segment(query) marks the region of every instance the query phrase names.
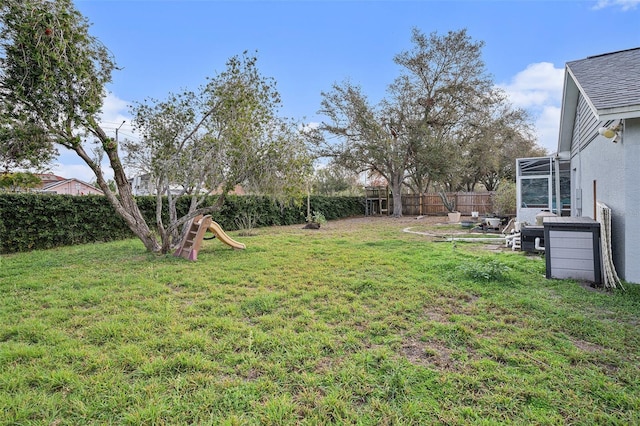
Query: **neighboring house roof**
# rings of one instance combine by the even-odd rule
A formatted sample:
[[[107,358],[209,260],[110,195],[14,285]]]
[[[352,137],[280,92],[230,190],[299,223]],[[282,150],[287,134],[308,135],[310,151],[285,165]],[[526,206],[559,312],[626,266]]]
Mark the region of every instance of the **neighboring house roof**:
[[[87,183],[74,178],[68,179],[64,179],[60,181],[55,181],[44,184],[40,190],[43,191],[56,191],[57,188],[61,188],[70,183],[74,182],[80,185],[81,188],[80,193],[89,192],[95,194],[99,194],[104,195],[103,191]]]
[[[42,181],[42,185],[46,185],[53,182],[58,182],[67,180],[66,178],[53,174],[49,173],[45,173],[43,174],[34,174]]]
[[[567,62],[565,69],[565,78],[560,129],[558,152],[567,151],[570,147],[571,139],[576,112],[578,98],[580,94],[584,97],[596,118],[600,121],[605,121],[640,117],[640,47],[626,50],[591,56],[585,59]]]
[[[246,193],[244,189],[241,185],[236,185],[232,190],[228,192],[228,195],[246,195]],[[209,192],[209,195],[218,195],[222,193],[221,185],[218,189]]]

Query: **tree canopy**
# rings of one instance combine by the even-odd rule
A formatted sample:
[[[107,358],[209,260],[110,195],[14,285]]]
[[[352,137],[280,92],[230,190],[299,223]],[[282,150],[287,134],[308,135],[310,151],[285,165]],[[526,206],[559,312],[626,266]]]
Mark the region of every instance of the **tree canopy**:
[[[158,251],[160,247],[137,206],[120,159],[117,144],[104,132],[99,123],[99,116],[103,103],[106,84],[111,81],[112,72],[116,67],[115,61],[108,49],[97,39],[89,34],[89,22],[74,6],[70,0],[5,0],[0,7],[1,24],[0,39],[1,54],[0,95],[2,102],[2,123],[16,130],[26,123],[42,136],[41,150],[46,151],[54,143],[75,152],[94,172],[98,184],[116,211],[150,251]],[[96,141],[96,150],[106,155],[113,172],[119,196],[110,189],[105,179],[101,164],[88,153],[83,142],[87,136]]]
[[[360,182],[358,174],[335,163],[330,163],[322,167],[319,167],[315,170],[311,184],[312,192],[319,195],[331,196],[346,195],[361,195],[363,192],[362,183]]]
[[[226,70],[213,78],[196,92],[188,91],[177,94],[170,94],[165,101],[149,100],[137,104],[133,109],[134,123],[141,136],[140,140],[124,142],[123,147],[127,153],[126,161],[129,166],[152,177],[157,193],[157,206],[162,206],[164,195],[167,199],[170,216],[169,224],[163,224],[159,208],[156,222],[165,250],[180,241],[180,226],[196,215],[209,213],[220,208],[224,200],[224,195],[239,184],[244,190],[275,195],[289,195],[302,190],[305,176],[310,173],[311,161],[298,128],[292,123],[277,116],[280,98],[272,80],[261,75],[257,67],[257,58],[245,53],[228,60]],[[191,196],[190,212],[178,218],[176,203],[180,196]],[[220,194],[215,205],[206,205],[207,195],[213,191]]]
[[[32,173],[24,172],[15,172],[11,173],[5,172],[0,174],[0,192],[14,192],[23,191],[26,189],[37,187],[42,182],[40,178]]]
[[[58,154],[57,150],[40,128],[32,123],[28,123],[20,122],[9,117],[8,114],[0,114],[0,120],[3,122],[0,125],[0,168],[6,173],[13,170],[20,170],[39,169],[44,167],[50,163]]]
[[[427,35],[415,28],[412,33],[412,48],[395,56],[394,61],[401,67],[400,75],[387,87],[387,96],[376,105],[372,105],[367,99],[361,87],[349,81],[333,85],[331,92],[323,92],[320,112],[327,117],[314,136],[318,154],[333,158],[337,163],[354,170],[374,172],[384,177],[392,188],[395,216],[402,215],[401,194],[404,185],[421,194],[436,182],[442,188],[453,190],[482,183],[493,190],[508,168],[505,156],[526,151],[535,146],[527,116],[523,111],[511,108],[503,92],[496,89],[482,59],[482,42],[473,41],[464,29],[441,35],[434,33]]]

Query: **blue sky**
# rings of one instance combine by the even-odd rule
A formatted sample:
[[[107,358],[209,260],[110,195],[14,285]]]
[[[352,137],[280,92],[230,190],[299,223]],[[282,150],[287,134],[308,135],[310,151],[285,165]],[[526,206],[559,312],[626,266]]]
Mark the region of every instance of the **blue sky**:
[[[386,88],[400,72],[393,62],[394,55],[411,48],[411,30],[415,27],[426,33],[465,29],[474,41],[484,41],[483,58],[496,84],[508,92],[514,105],[530,110],[535,123],[540,145],[554,152],[557,139],[565,62],[593,55],[640,46],[640,0],[493,0],[409,1],[357,0],[329,1],[297,0],[263,1],[238,0],[234,1],[206,0],[181,1],[163,0],[75,0],[76,7],[92,22],[91,32],[111,50],[122,70],[115,73],[103,111],[103,126],[111,135],[124,120],[119,137],[131,137],[128,105],[149,97],[163,99],[171,92],[196,88],[224,69],[227,59],[244,51],[257,51],[261,73],[275,79],[283,101],[281,115],[313,123],[324,120],[318,113],[322,91],[330,90],[332,84],[348,79],[360,85],[373,103],[384,97]],[[63,153],[52,170],[61,175],[92,181],[91,172],[71,155]]]

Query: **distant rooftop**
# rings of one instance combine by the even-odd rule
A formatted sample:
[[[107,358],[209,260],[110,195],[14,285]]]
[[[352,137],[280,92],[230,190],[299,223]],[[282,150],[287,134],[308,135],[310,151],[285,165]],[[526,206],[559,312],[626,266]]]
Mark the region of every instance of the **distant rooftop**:
[[[52,173],[43,173],[39,174],[34,175],[41,179],[44,183],[55,182],[62,181],[66,180],[66,178],[56,175]]]

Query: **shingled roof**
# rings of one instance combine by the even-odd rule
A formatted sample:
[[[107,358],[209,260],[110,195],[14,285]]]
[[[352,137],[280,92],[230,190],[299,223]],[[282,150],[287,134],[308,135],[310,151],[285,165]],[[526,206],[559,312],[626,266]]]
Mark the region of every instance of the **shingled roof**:
[[[581,94],[598,121],[605,123],[615,120],[640,117],[640,47],[588,57],[585,59],[568,62],[566,68],[561,112],[558,153],[570,151],[571,146],[578,101]]]
[[[600,119],[609,118],[615,115],[619,118],[627,118],[640,117],[640,48],[626,50],[588,57],[584,59],[566,63],[568,73],[572,75],[574,82],[585,96],[597,115]]]

